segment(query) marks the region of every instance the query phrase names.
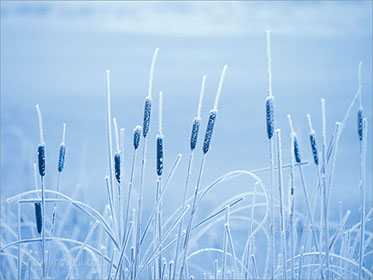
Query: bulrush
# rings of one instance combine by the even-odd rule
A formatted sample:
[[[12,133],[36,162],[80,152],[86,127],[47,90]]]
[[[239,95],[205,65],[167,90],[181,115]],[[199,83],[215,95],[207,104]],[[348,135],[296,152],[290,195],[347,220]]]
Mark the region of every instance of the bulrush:
[[[319,158],[317,146],[315,130],[314,130],[312,125],[311,118],[310,114],[307,114],[307,117],[309,125],[310,130],[309,134],[311,146],[314,162],[317,165],[319,165]]]
[[[43,124],[42,117],[39,105],[36,105],[36,109],[38,117],[39,122],[40,142],[38,146],[38,161],[39,173],[41,177],[41,192],[42,196],[41,207],[42,205],[41,211],[37,210],[37,206],[35,204],[35,209],[36,215],[37,213],[40,218],[36,217],[37,223],[38,232],[39,232],[39,227],[41,228],[42,248],[42,275],[44,280],[46,276],[46,267],[45,244],[45,195],[44,178],[46,170],[45,167],[45,144],[43,136]],[[41,220],[41,224],[42,225],[38,224],[39,219]],[[41,219],[39,215],[41,213]]]
[[[121,175],[120,177],[121,174],[120,169],[121,162],[120,155],[119,153],[115,153],[114,158],[114,162],[115,176],[118,183],[120,183],[121,177],[120,179]]]
[[[209,114],[209,118],[205,135],[203,146],[203,153],[205,154],[207,153],[209,149],[213,131],[214,126],[217,114],[217,110],[211,110]]]
[[[163,172],[163,163],[164,159],[163,142],[164,138],[162,128],[162,123],[163,103],[163,94],[162,90],[159,94],[159,110],[158,108],[159,116],[159,129],[158,134],[156,137],[156,160],[157,176],[161,176]]]
[[[293,151],[295,160],[297,163],[301,163],[301,157],[300,153],[298,140],[297,138],[297,134],[295,133],[292,121],[291,116],[290,114],[287,115],[289,123],[291,129],[291,133],[293,144],[292,142],[293,147]]]
[[[157,153],[157,175],[160,176],[162,175],[163,171],[163,139],[164,139],[163,135],[157,135],[156,141]]]
[[[115,135],[116,151],[114,157],[114,169],[115,177],[118,183],[122,182],[121,181],[121,152],[119,136],[118,130],[117,119],[115,118],[113,118],[114,131]],[[124,130],[123,128],[123,132],[124,134]]]
[[[224,81],[226,73],[226,71],[228,67],[227,65],[224,65],[222,73],[219,82],[217,93],[215,100],[214,107],[210,112],[209,114],[209,118],[206,130],[203,147],[203,153],[206,154],[209,150],[213,131],[215,122],[217,116],[219,99],[220,99],[221,91]]]
[[[45,143],[43,142],[38,145],[38,163],[39,173],[41,177],[44,177],[46,172],[45,154]]]
[[[160,49],[156,48],[153,54],[152,64],[151,65],[149,78],[148,93],[147,97],[145,99],[144,111],[143,122],[143,135],[144,139],[143,146],[143,156],[141,168],[139,189],[138,204],[137,218],[135,240],[136,240],[135,253],[135,257],[133,263],[133,273],[134,277],[137,277],[138,259],[140,252],[140,241],[139,239],[141,235],[142,213],[142,208],[143,190],[145,178],[146,159],[146,155],[147,137],[150,127],[151,110],[152,102],[152,90],[154,71],[156,61],[158,56],[159,50]]]
[[[64,168],[65,160],[66,148],[65,141],[66,129],[66,125],[67,124],[63,123],[63,128],[62,141],[59,148],[58,166],[58,172],[62,172]]]
[[[190,142],[190,149],[193,151],[195,149],[198,139],[198,135],[200,124],[200,118],[195,117],[193,120],[192,124],[192,128]]]
[[[362,141],[363,139],[363,109],[361,108],[359,108],[357,115],[357,124],[359,140]]]
[[[267,30],[266,34],[267,54],[267,67],[268,77],[268,96],[266,99],[266,122],[267,136],[269,141],[270,153],[270,178],[271,182],[270,187],[270,239],[270,259],[274,260],[275,256],[275,235],[274,228],[275,224],[274,213],[274,188],[275,183],[274,180],[275,176],[274,167],[274,144],[273,137],[275,126],[275,122],[274,109],[275,101],[272,92],[272,72],[271,49],[271,31]],[[274,262],[271,262],[270,269],[270,279],[274,279]]]
[[[37,202],[36,204],[35,202],[35,213],[37,229],[38,233],[41,234],[42,228],[42,218],[41,207],[41,203]]]
[[[207,153],[209,149],[214,126],[218,110],[218,105],[221,93],[221,91],[224,81],[226,73],[228,66],[224,64],[223,70],[221,74],[216,95],[213,109],[210,112],[202,150],[203,150],[203,156],[197,182],[194,193],[192,206],[189,220],[185,236],[184,245],[183,250],[184,248],[182,264],[180,270],[179,278],[183,278],[186,264],[186,260],[188,249],[190,234],[192,226],[193,218],[194,214],[196,210],[196,204],[198,193],[201,183],[204,166]]]
[[[145,99],[144,111],[143,124],[143,137],[146,138],[148,134],[150,126],[151,110],[152,102],[152,98],[151,96],[147,96]]]
[[[359,101],[360,105],[357,114],[357,125],[359,140],[362,141],[363,139],[363,115],[362,96],[362,88],[361,75],[362,65],[362,61],[359,62],[358,73],[358,83]]]
[[[141,131],[142,127],[138,125],[138,126],[135,127],[133,134],[133,145],[135,150],[137,150],[139,146],[140,142]]]
[[[273,137],[274,131],[274,101],[275,101],[273,96],[268,96],[266,99],[266,119],[267,131],[267,135],[268,139],[271,139]]]

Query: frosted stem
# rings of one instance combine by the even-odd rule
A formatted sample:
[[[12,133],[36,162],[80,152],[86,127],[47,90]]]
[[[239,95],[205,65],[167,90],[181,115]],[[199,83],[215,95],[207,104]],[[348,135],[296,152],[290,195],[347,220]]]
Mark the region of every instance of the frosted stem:
[[[116,152],[119,153],[120,151],[120,146],[119,135],[118,130],[117,119],[115,118],[111,119],[113,120],[114,131],[115,137],[116,148]]]
[[[87,235],[86,239],[85,239],[71,265],[68,273],[65,278],[65,280],[69,279],[69,277],[73,269],[74,265],[82,253],[86,246],[88,241],[92,235],[95,229],[99,223],[99,221],[96,221],[94,225],[92,227]]]
[[[162,118],[163,116],[163,93],[161,90],[159,93],[159,101],[158,118],[158,127],[159,135],[162,136],[163,134]]]
[[[359,96],[359,100],[360,108],[362,108],[362,80],[361,76],[362,70],[362,61],[359,62],[358,73],[358,82]]]
[[[285,224],[285,219],[284,210],[283,203],[284,205],[283,192],[283,180],[282,167],[281,169],[282,164],[281,139],[280,129],[275,129],[276,137],[277,156],[278,166],[278,172],[279,188],[279,192],[280,214],[280,224],[281,228],[282,246],[282,261],[283,279],[287,279],[287,275],[286,260],[287,260],[286,247]]]
[[[226,71],[228,67],[228,65],[224,65],[219,82],[217,93],[215,98],[214,109],[212,110],[218,110],[218,105],[221,93],[221,91],[224,81],[226,73]]]
[[[310,114],[307,114],[307,117],[310,130],[311,133],[314,132],[313,126],[312,123]]]
[[[200,93],[198,106],[197,115],[198,120],[201,116],[201,111],[203,99],[205,89],[205,85],[207,76],[205,74],[202,78],[202,81]]]
[[[155,64],[158,56],[159,50],[159,48],[157,48],[154,50],[152,62],[150,70],[149,81],[148,92],[148,96],[151,97],[152,91],[153,80]]]
[[[269,30],[268,29],[266,33],[267,45],[267,53],[268,71],[268,83],[269,89],[268,87],[269,92],[269,96],[273,96],[272,93],[272,65],[271,48],[271,31]]]
[[[44,143],[43,132],[43,122],[41,113],[39,105],[38,104],[34,107],[36,107],[38,117],[39,125],[40,141],[40,143]]]
[[[66,123],[63,123],[63,129],[62,140],[62,144],[65,144],[66,128]]]
[[[115,210],[115,204],[113,190],[114,192],[113,184],[112,155],[112,137],[111,116],[111,104],[110,83],[110,71],[106,69],[106,90],[107,120],[107,135],[108,153],[109,175],[109,184],[112,196],[113,210]],[[114,220],[116,220],[116,216],[114,211],[113,221]],[[117,236],[118,236],[117,227],[115,231],[116,235]],[[116,225],[116,221],[114,224]]]

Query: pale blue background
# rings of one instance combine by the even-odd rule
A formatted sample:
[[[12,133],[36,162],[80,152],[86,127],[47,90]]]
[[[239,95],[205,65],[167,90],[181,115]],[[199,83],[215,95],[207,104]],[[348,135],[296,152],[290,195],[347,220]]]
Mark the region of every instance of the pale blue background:
[[[207,113],[212,107],[219,76],[224,64],[229,65],[220,105],[211,151],[208,157],[204,180],[206,184],[223,173],[236,169],[253,169],[268,166],[268,144],[266,140],[264,102],[267,92],[266,51],[265,30],[272,29],[273,69],[273,91],[276,98],[277,125],[282,129],[284,162],[289,162],[289,130],[286,115],[292,113],[305,161],[311,160],[306,113],[311,113],[316,130],[321,141],[320,98],[326,98],[329,137],[336,121],[341,121],[357,87],[357,69],[359,61],[363,60],[363,99],[369,130],[367,165],[367,206],[372,207],[372,27],[372,5],[371,1],[315,2],[195,2],[1,2],[1,188],[2,200],[17,193],[33,188],[32,162],[36,162],[36,148],[39,138],[35,104],[40,104],[44,119],[47,148],[47,186],[54,188],[56,180],[57,150],[60,142],[63,122],[67,122],[67,163],[62,179],[61,190],[71,195],[78,184],[83,186],[78,198],[101,210],[106,202],[104,179],[107,172],[105,113],[105,70],[110,68],[112,80],[112,113],[126,130],[127,176],[131,153],[132,129],[142,122],[143,101],[146,94],[149,69],[154,48],[160,47],[153,88],[155,105],[159,90],[164,91],[165,173],[178,153],[183,153],[184,157],[170,190],[166,210],[171,211],[182,201],[181,189],[186,170],[191,122],[196,113],[201,76],[208,75],[203,110],[202,128],[204,132]],[[331,203],[331,217],[337,217],[337,201],[343,200],[344,209],[352,210],[351,223],[357,223],[359,196],[359,145],[356,130],[356,105],[345,127],[340,144]],[[156,132],[156,106],[155,106],[150,137],[147,185],[150,199],[155,191],[154,140]],[[208,203],[221,203],[222,190],[211,195]],[[314,167],[307,167],[306,175],[312,192]],[[298,203],[298,209],[305,212],[304,204]],[[230,196],[230,187],[224,190]],[[199,166],[199,154],[195,166]]]

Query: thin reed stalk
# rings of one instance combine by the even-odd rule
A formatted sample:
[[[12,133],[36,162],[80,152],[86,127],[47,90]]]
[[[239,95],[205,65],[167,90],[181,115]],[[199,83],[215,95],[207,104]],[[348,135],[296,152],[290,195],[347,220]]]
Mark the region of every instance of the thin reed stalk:
[[[126,209],[125,216],[124,229],[124,233],[131,232],[128,230],[129,216],[129,211],[131,200],[133,185],[135,170],[137,154],[138,149],[140,140],[141,132],[141,126],[136,126],[133,133],[133,147],[134,149],[132,158],[131,171],[128,191]]]
[[[73,269],[74,265],[82,253],[85,248],[88,241],[92,235],[95,229],[99,223],[99,221],[96,221],[93,226],[92,226],[85,239],[73,261],[65,278],[65,280],[69,279],[71,273]]]
[[[236,257],[236,253],[233,241],[233,239],[230,228],[229,220],[228,218],[228,222],[229,223],[225,224],[225,231],[227,232],[227,236],[229,243],[230,248],[232,253],[232,260],[234,268],[233,273],[234,271],[234,275],[237,275],[238,269],[237,271]],[[228,206],[229,208],[229,205]]]
[[[164,185],[163,186],[162,191],[159,196],[158,199],[156,199],[152,212],[146,225],[143,232],[142,236],[140,240],[140,244],[142,244],[146,236],[150,225],[156,215],[158,207],[164,195],[166,190],[170,183],[171,179],[172,179],[177,168],[179,164],[182,157],[182,155],[180,154],[178,154],[174,163],[172,167]]]
[[[224,82],[225,76],[228,66],[224,65],[222,73],[219,82],[217,93],[216,95],[213,109],[210,111],[209,118],[207,126],[202,150],[203,150],[203,156],[200,169],[196,187],[195,188],[191,213],[188,225],[184,242],[184,246],[183,251],[184,249],[182,265],[180,271],[179,278],[182,278],[185,269],[187,252],[188,248],[193,219],[196,209],[198,192],[200,187],[204,168],[207,152],[209,151],[213,130],[218,110],[218,105],[220,98],[221,90]]]
[[[284,205],[283,190],[283,180],[282,167],[281,169],[282,163],[281,138],[280,129],[276,129],[275,131],[276,139],[277,156],[278,174],[279,193],[280,213],[280,225],[281,229],[282,245],[282,261],[283,279],[287,279],[287,266],[286,268],[287,253],[286,246],[287,246],[285,230],[285,219],[284,208],[283,203]]]
[[[300,165],[298,166],[302,184],[303,191],[305,198],[307,207],[308,217],[309,223],[310,221],[312,235],[315,245],[316,250],[320,252],[319,249],[318,242],[315,230],[315,225],[310,204],[310,201],[306,185],[302,167]],[[301,163],[301,155],[298,142],[296,133],[295,133],[291,117],[291,115],[288,115],[288,119],[291,130],[291,134],[293,150],[293,157],[297,163]],[[321,265],[321,254],[319,257],[320,263]],[[322,265],[320,268],[321,274],[322,272]]]
[[[274,229],[275,225],[274,210],[274,205],[273,207],[274,199],[274,187],[275,183],[274,164],[274,144],[273,137],[275,125],[274,110],[274,98],[272,92],[272,66],[271,43],[271,32],[269,29],[266,33],[267,45],[268,84],[268,96],[266,100],[266,114],[267,134],[269,142],[270,152],[270,179],[271,183],[270,190],[270,237],[270,258],[271,262],[270,269],[270,279],[274,279],[274,267],[275,245],[275,236]]]
[[[202,77],[202,81],[197,111],[197,115],[194,119],[192,123],[192,128],[190,142],[190,155],[188,165],[186,178],[185,183],[183,199],[182,207],[186,207],[185,206],[187,195],[189,184],[189,180],[192,172],[192,168],[194,155],[194,151],[196,147],[198,139],[201,116],[201,111],[204,93],[206,80],[207,76],[206,75]],[[183,223],[183,219],[181,219],[179,227],[176,247],[174,261],[175,259],[173,274],[171,279],[175,280],[177,272],[178,261],[179,257],[180,243]]]
[[[227,232],[224,227],[223,242],[223,247],[222,264],[222,279],[225,279],[226,267],[227,248],[228,243],[227,236]],[[228,224],[229,218],[229,206],[226,206],[225,209],[225,221],[224,225]]]
[[[113,156],[112,141],[112,132],[111,119],[112,121],[111,114],[111,103],[110,80],[110,70],[106,70],[106,102],[107,124],[107,140],[108,152],[108,156],[109,184],[109,188],[111,197],[112,209],[113,207],[112,215],[114,227],[114,230],[117,241],[118,239],[118,234],[117,217],[115,211],[116,207],[115,203],[115,199],[113,183],[113,165],[112,160]]]
[[[364,252],[365,230],[365,220],[366,196],[365,192],[366,170],[366,165],[367,143],[367,120],[366,118],[363,119],[362,140],[360,142],[360,153],[361,177],[360,181],[361,195],[361,211],[360,234],[360,240],[359,263],[359,279],[363,278],[362,270],[364,258]]]
[[[254,193],[252,199],[250,215],[249,229],[247,243],[247,248],[245,249],[246,255],[246,263],[243,263],[247,266],[247,270],[245,273],[245,279],[248,279],[248,275],[249,276],[247,271],[250,271],[250,256],[252,252],[252,236],[253,228],[254,214],[256,201],[257,187],[257,181],[254,186]]]
[[[327,163],[326,156],[327,151],[326,140],[326,118],[325,99],[321,99],[322,122],[322,137],[323,141],[322,158],[323,158],[322,163],[322,179],[323,195],[324,227],[323,229],[324,233],[324,245],[326,260],[325,258],[326,264],[326,279],[329,279],[330,264],[329,263],[329,236],[328,221],[328,217],[327,210],[328,212],[327,201],[327,189],[326,182],[327,176],[326,167]]]
[[[136,241],[135,255],[134,276],[136,277],[138,276],[137,272],[140,250],[140,242],[142,219],[142,211],[143,189],[145,181],[146,156],[147,146],[147,137],[150,127],[151,110],[152,102],[152,96],[151,98],[154,72],[155,65],[157,57],[160,49],[156,48],[153,54],[152,65],[151,63],[149,79],[148,94],[145,100],[144,112],[143,125],[143,139],[144,137],[143,146],[143,157],[142,161],[140,178],[139,193],[137,213],[137,218]]]
[[[38,113],[39,125],[40,139],[40,143],[38,146],[38,161],[39,173],[41,180],[42,203],[42,229],[41,233],[42,237],[42,278],[45,279],[46,277],[47,265],[46,267],[45,245],[45,188],[44,184],[45,168],[45,144],[43,136],[43,123],[39,105],[36,105],[37,115]]]

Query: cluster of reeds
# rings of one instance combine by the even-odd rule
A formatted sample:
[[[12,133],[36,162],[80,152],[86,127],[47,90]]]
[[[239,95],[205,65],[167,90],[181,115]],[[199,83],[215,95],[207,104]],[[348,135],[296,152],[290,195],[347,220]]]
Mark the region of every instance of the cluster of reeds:
[[[267,136],[269,143],[269,167],[250,171],[237,170],[226,173],[209,184],[203,183],[203,175],[218,113],[218,105],[227,69],[225,64],[218,85],[214,105],[209,113],[201,151],[202,158],[195,183],[191,179],[195,155],[198,145],[203,97],[207,78],[203,76],[196,117],[192,121],[189,158],[180,206],[170,216],[166,216],[163,209],[167,201],[164,196],[182,157],[180,153],[172,165],[166,159],[167,139],[163,133],[163,93],[159,92],[158,119],[158,132],[155,139],[156,180],[153,184],[146,180],[147,149],[153,106],[152,83],[159,49],[155,50],[150,70],[148,93],[145,99],[142,126],[138,125],[133,131],[132,161],[128,183],[123,179],[125,150],[130,150],[124,144],[125,130],[118,128],[117,119],[112,117],[111,107],[110,72],[106,70],[106,93],[108,174],[105,178],[108,203],[102,213],[85,203],[74,199],[60,192],[61,175],[64,168],[66,152],[65,138],[66,124],[63,125],[63,135],[58,154],[58,181],[55,189],[45,187],[46,165],[46,146],[43,136],[43,124],[40,108],[36,106],[39,119],[40,143],[37,148],[38,164],[34,164],[35,176],[35,190],[27,191],[7,199],[8,204],[17,202],[18,233],[8,226],[4,229],[15,237],[12,241],[3,233],[7,243],[3,242],[0,249],[2,266],[7,265],[8,269],[2,269],[2,278],[57,279],[95,278],[104,279],[313,279],[359,279],[372,277],[371,266],[365,262],[372,253],[372,232],[365,227],[372,218],[372,208],[367,214],[365,191],[366,186],[367,122],[362,106],[361,63],[359,67],[359,87],[342,121],[336,123],[335,130],[331,137],[327,137],[326,122],[326,101],[321,101],[322,130],[321,145],[308,113],[310,149],[313,156],[313,163],[303,161],[300,143],[290,114],[288,118],[290,127],[291,162],[284,165],[282,154],[282,134],[275,121],[275,101],[272,88],[271,36],[267,31],[267,43],[269,93],[265,103]],[[339,141],[348,117],[357,99],[361,101],[357,114],[357,128],[360,147],[360,178],[359,187],[361,194],[360,222],[348,228],[346,223],[352,211],[343,212],[334,229],[330,228],[329,208]],[[206,195],[220,185],[238,176],[247,176],[251,182],[250,190],[231,197],[202,219],[197,214]],[[57,216],[57,205],[67,203],[69,210],[73,208],[90,219],[90,227],[83,241],[58,235],[56,228],[64,226],[66,218]],[[25,204],[34,204],[36,222],[30,225],[36,235],[24,239],[21,228],[21,207]],[[197,244],[210,230],[220,230],[223,242],[217,247],[205,247]],[[154,204],[150,208],[150,215],[144,215],[144,195],[152,185],[155,190]],[[315,169],[316,187],[308,184],[302,168],[312,164]],[[298,188],[306,203],[306,212],[302,213],[297,208]],[[136,173],[138,152],[142,143],[141,173],[138,179]],[[203,254],[209,254],[213,260],[211,264],[197,262]],[[57,258],[66,260],[66,267],[56,267],[51,265]],[[270,177],[267,186],[258,175],[268,173]],[[81,260],[92,260],[96,265],[76,265]],[[284,183],[285,174],[289,174],[289,184]],[[192,196],[188,197],[190,187],[194,188]],[[165,175],[164,166],[171,166]],[[275,229],[280,225],[280,233]]]

